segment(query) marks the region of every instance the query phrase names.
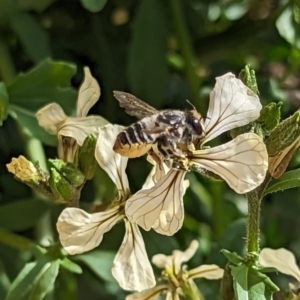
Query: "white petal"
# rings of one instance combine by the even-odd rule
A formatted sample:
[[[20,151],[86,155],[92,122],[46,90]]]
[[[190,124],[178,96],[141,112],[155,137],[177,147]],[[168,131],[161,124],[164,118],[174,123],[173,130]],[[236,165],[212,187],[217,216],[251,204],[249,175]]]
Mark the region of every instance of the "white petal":
[[[59,127],[67,118],[62,108],[56,103],[51,103],[37,111],[36,116],[38,120],[39,125],[45,129],[48,133],[56,135]]]
[[[204,126],[204,130],[206,134],[205,139],[205,143],[210,140],[211,140],[222,133],[231,129],[245,125],[259,117],[261,108],[262,108],[260,101],[257,95],[244,85],[242,81],[238,79],[231,73],[226,74],[216,78],[216,84],[210,95],[210,100],[209,107]]]
[[[184,217],[183,200],[184,189],[183,180],[186,172],[170,170],[167,175],[161,178],[155,186],[147,190],[141,190],[135,194],[126,201],[125,212],[128,218],[132,223],[136,223],[146,230],[150,230],[152,226],[157,232],[166,235],[172,235],[182,227]]]
[[[112,270],[112,274],[119,283],[121,287],[125,290],[134,290],[141,291],[153,287],[156,283],[154,274],[150,263],[147,254],[142,236],[137,225],[136,224],[132,224],[124,218],[126,230],[124,238],[121,246],[115,258]]]
[[[86,252],[98,246],[101,242],[103,238],[103,234],[109,231],[117,222],[124,217],[118,213],[120,207],[116,207],[104,212],[90,214],[79,208],[68,208],[64,209],[59,217],[56,225],[59,235],[60,242],[66,251],[71,255]]]
[[[300,271],[296,263],[296,260],[294,254],[286,249],[282,248],[278,249],[277,250],[268,248],[264,248],[261,252],[259,256],[259,260],[260,264],[266,267],[272,267],[276,268],[279,272],[292,276],[300,282]]]
[[[194,151],[193,157],[191,161],[208,170],[213,172],[223,178],[232,189],[241,194],[252,190],[261,184],[265,177],[268,166],[268,157],[265,145],[260,137],[253,133],[246,133],[239,136],[233,140],[225,144],[215,147],[203,150]]]
[[[160,285],[153,288],[137,293],[132,294],[127,296],[125,299],[126,300],[154,300],[158,298],[158,296],[164,293],[168,290],[168,286],[166,285]]]
[[[154,255],[152,259],[152,263],[156,265],[159,268],[163,269],[167,269],[171,268],[175,274],[179,274],[183,262],[186,262],[191,259],[191,258],[196,252],[199,245],[197,241],[193,240],[190,245],[185,251],[175,250],[173,251],[172,255],[168,256],[161,254]]]
[[[96,147],[95,152],[95,156],[98,163],[107,173],[116,185],[120,193],[123,193],[129,190],[129,185],[127,176],[125,172],[126,166],[127,166],[128,158],[120,155],[113,151],[113,146],[115,142],[117,135],[123,130],[122,126],[109,124],[104,127],[100,129]]]
[[[64,136],[71,137],[75,139],[78,145],[82,146],[82,145],[84,141],[88,135],[93,134],[97,135],[99,131],[99,128],[109,123],[108,122],[108,121],[103,118],[99,116],[87,116],[89,117],[81,118],[68,118],[60,125],[58,133],[59,135]]]
[[[92,76],[90,71],[88,67],[84,67],[84,80],[79,90],[77,105],[77,117],[86,117],[90,109],[98,100],[100,96],[100,88],[95,78],[93,77]]]
[[[198,267],[188,271],[188,276],[189,280],[191,277],[192,279],[197,278],[204,278],[212,280],[222,278],[225,271],[218,266],[213,264],[211,265],[202,265]]]
[[[142,190],[151,188],[164,176],[168,173],[169,169],[163,162],[160,167],[156,162],[155,163],[152,159],[148,154],[147,159],[152,165],[153,163],[153,167],[146,180],[143,186],[142,185]]]

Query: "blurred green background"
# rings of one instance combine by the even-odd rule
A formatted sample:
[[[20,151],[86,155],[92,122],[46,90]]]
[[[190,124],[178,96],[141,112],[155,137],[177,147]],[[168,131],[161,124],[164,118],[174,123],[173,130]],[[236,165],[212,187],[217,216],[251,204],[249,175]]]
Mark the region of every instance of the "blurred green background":
[[[111,122],[126,125],[136,121],[122,110],[112,95],[113,90],[130,92],[157,108],[189,108],[185,99],[189,99],[204,116],[208,105],[209,93],[215,82],[215,77],[231,72],[237,75],[248,63],[256,72],[262,104],[283,101],[282,116],[287,117],[300,107],[300,0],[291,1],[251,0],[217,0],[213,1],[197,0],[18,0],[0,0],[0,82],[0,98],[2,126],[0,132],[0,227],[39,244],[45,244],[48,240],[57,241],[55,222],[63,206],[53,204],[41,199],[28,187],[17,181],[7,171],[5,166],[12,158],[22,154],[34,161],[43,156],[43,149],[49,159],[56,157],[56,137],[51,136],[38,127],[34,115],[39,108],[50,102],[59,102],[69,114],[75,111],[76,91],[83,78],[83,66],[89,66],[93,75],[98,81],[102,91],[101,98],[89,113],[102,115]],[[223,267],[226,261],[219,251],[223,248],[244,254],[247,205],[245,197],[236,194],[223,182],[210,180],[194,174],[189,174],[190,186],[184,198],[186,215],[183,227],[174,237],[165,237],[152,232],[143,232],[149,257],[157,253],[169,253],[175,249],[185,249],[193,238],[200,242],[199,250],[190,263],[192,267],[205,263],[215,263]],[[107,234],[99,248],[88,253],[69,258],[81,266],[84,274],[77,275],[64,269],[60,270],[52,292],[44,299],[108,299],[124,299],[126,292],[121,290],[109,271],[113,258],[121,243],[124,230],[122,222]],[[268,195],[263,201],[261,221],[261,245],[272,248],[285,247],[292,250],[300,260],[300,199],[299,188],[280,193]],[[9,287],[25,264],[33,260],[32,251],[14,248],[0,233],[0,299],[4,299]],[[96,199],[106,202],[113,198],[112,184],[103,172],[99,171],[93,181],[87,183],[82,193],[81,204],[86,207]],[[130,160],[127,171],[132,192],[139,190],[151,167],[144,157]],[[219,282],[200,280],[199,286],[208,299],[219,299]],[[287,288],[290,278],[274,274],[272,278],[283,290]],[[300,166],[300,156],[296,155],[288,168],[293,169]],[[228,134],[223,134],[218,143],[229,140]],[[273,299],[282,299],[280,291]]]

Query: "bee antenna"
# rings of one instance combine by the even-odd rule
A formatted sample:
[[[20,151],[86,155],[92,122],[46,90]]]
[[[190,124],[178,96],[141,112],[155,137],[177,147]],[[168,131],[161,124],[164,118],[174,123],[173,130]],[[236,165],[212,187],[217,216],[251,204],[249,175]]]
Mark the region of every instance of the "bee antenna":
[[[205,116],[201,116],[200,120],[205,119],[212,119],[209,117]]]
[[[188,100],[186,98],[186,102],[193,107],[193,109],[197,111],[196,107]]]

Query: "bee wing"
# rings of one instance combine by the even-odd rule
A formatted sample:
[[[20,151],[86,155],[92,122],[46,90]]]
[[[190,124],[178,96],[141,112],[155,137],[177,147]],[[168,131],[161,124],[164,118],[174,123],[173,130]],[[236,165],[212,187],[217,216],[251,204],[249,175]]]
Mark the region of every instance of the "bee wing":
[[[113,93],[115,98],[119,101],[120,107],[125,108],[126,113],[127,113],[140,119],[158,113],[158,110],[157,110],[143,101],[139,99],[131,94],[123,92],[118,91],[114,91]]]

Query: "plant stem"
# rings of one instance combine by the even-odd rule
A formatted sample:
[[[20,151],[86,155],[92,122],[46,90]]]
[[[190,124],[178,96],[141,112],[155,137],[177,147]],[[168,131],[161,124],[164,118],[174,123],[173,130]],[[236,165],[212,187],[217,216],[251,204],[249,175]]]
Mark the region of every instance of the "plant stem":
[[[248,212],[247,233],[247,252],[250,253],[252,252],[259,253],[259,245],[260,223],[260,209],[261,199],[259,198],[256,190],[252,191],[247,194],[248,208]]]
[[[249,253],[254,252],[258,254],[260,250],[259,242],[260,234],[260,207],[264,192],[267,186],[271,179],[270,173],[267,173],[265,179],[261,185],[257,189],[246,194],[247,199],[248,203],[248,208],[247,231],[247,252]]]
[[[11,233],[10,232],[0,228],[0,243],[2,243],[10,246],[17,249],[25,251],[28,251],[32,249],[32,247],[38,247],[34,245],[31,241],[25,238],[15,234]]]
[[[47,161],[44,150],[42,144],[38,139],[31,137],[25,137],[26,145],[26,152],[29,159],[34,162],[37,161],[39,162],[39,166],[45,171],[48,171]],[[36,227],[36,237],[40,244],[45,246],[49,246],[51,241],[53,241],[53,233],[51,223],[52,225],[51,218],[51,211],[49,210],[40,218],[39,222]],[[45,196],[33,189],[33,193],[35,194],[37,198],[41,199],[42,202],[46,200]]]
[[[181,285],[183,292],[188,298],[188,299],[195,300],[204,300],[204,298],[200,291],[199,290],[196,285],[193,281],[194,280],[188,280],[188,281]]]

